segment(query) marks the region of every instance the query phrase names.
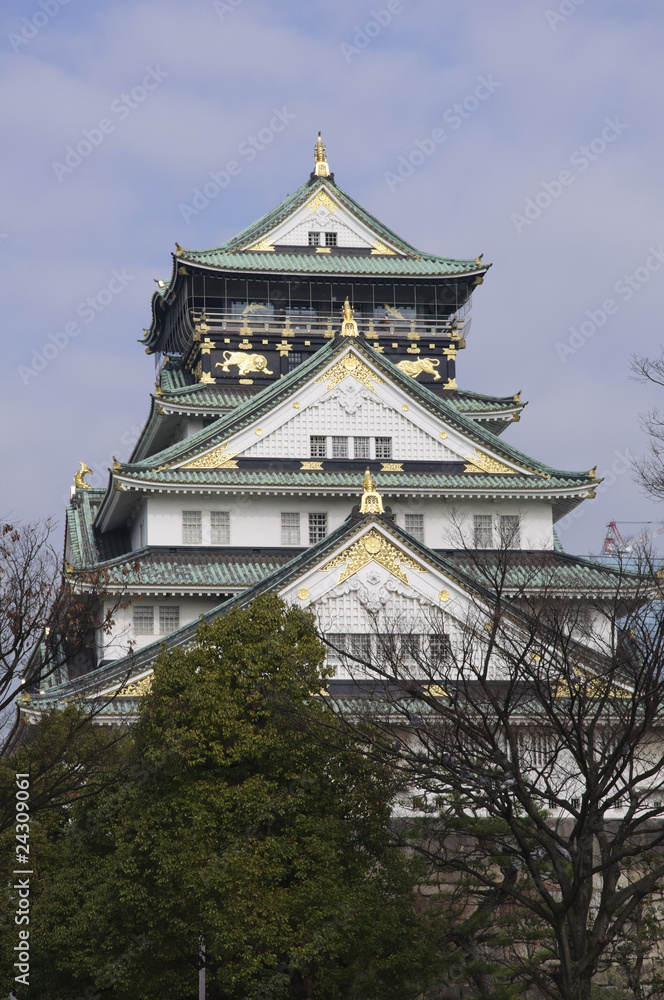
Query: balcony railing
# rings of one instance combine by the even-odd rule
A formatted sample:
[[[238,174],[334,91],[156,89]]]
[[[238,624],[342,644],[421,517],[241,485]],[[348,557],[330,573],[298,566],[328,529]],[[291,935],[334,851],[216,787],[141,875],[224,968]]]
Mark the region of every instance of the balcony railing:
[[[342,321],[340,316],[319,314],[287,309],[272,313],[257,310],[240,313],[213,309],[202,310],[192,309],[189,315],[197,335],[208,336],[218,333],[233,333],[245,336],[271,334],[283,337],[308,335],[331,338],[340,330]],[[381,317],[368,317],[356,312],[355,317],[359,331],[370,339],[397,337],[417,340],[435,336],[458,341],[463,338],[469,324],[468,318],[460,319],[455,318],[441,319],[423,317],[414,319],[400,318],[389,315]]]

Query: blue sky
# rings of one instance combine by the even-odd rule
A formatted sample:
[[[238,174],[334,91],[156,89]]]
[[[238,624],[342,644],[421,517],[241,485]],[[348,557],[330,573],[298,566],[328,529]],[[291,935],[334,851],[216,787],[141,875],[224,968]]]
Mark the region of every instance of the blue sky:
[[[216,245],[258,217],[308,177],[316,131],[322,128],[332,169],[342,187],[406,239],[428,251],[463,258],[483,253],[494,266],[475,296],[468,348],[458,358],[458,384],[488,393],[510,394],[520,389],[530,404],[507,438],[524,451],[561,468],[609,473],[602,492],[559,526],[565,548],[581,553],[600,550],[606,521],[657,521],[660,509],[640,494],[626,466],[647,447],[637,414],[660,403],[659,393],[629,380],[629,357],[659,352],[664,279],[661,106],[661,4],[562,0],[464,0],[394,0],[363,3],[335,0],[161,0],[86,4],[81,0],[13,0],[0,11],[0,125],[2,129],[0,240],[3,363],[0,399],[4,449],[0,514],[29,518],[51,515],[61,520],[72,476],[84,459],[102,485],[113,454],[125,459],[147,414],[154,367],[136,341],[149,321],[154,278],[169,277],[174,240],[189,248]],[[236,158],[242,171],[195,217],[184,210],[194,191]],[[406,179],[394,182],[397,169],[439,127],[447,136]],[[268,128],[276,108],[288,121],[252,160],[238,150],[248,137]],[[87,134],[92,150],[78,162],[67,155]]]

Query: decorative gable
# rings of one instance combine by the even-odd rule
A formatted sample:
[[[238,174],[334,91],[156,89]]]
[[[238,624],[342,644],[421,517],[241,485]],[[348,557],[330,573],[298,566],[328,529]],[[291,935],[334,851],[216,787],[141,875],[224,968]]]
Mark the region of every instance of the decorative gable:
[[[278,246],[306,247],[310,245],[309,233],[318,233],[320,251],[324,252],[326,248],[325,232],[335,234],[336,246],[349,249],[354,248],[370,250],[375,254],[393,254],[398,252],[385,244],[385,238],[374,231],[339,200],[326,187],[317,189],[304,204],[295,209],[269,232],[263,235],[258,243],[247,246],[247,250],[268,250]]]

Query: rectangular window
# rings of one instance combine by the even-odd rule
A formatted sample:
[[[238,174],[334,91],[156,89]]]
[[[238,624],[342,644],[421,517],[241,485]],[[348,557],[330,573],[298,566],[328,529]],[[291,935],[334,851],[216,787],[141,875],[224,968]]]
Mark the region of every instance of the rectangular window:
[[[370,437],[354,437],[354,459],[370,459]]]
[[[320,246],[320,232],[309,231],[308,236],[308,246]]]
[[[420,654],[420,634],[407,634],[403,636],[403,650],[406,658],[417,660]]]
[[[161,635],[167,634],[180,627],[180,610],[179,606],[159,606],[159,630]]]
[[[288,364],[288,370],[289,372],[295,369],[302,361],[302,352],[292,352],[288,354],[287,362]]]
[[[229,512],[223,512],[213,511],[211,514],[211,545],[226,545],[230,543],[230,516]]]
[[[309,531],[309,543],[314,544],[327,536],[327,513],[311,513],[308,515]]]
[[[500,540],[502,546],[513,549],[520,548],[520,520],[518,515],[502,515],[500,518],[500,532],[501,536]]]
[[[140,605],[133,607],[133,630],[135,635],[154,635],[154,606],[148,606]]]
[[[328,247],[337,247],[337,232],[325,232],[325,245]]]
[[[346,641],[346,634],[326,633],[324,639],[330,644],[327,648],[327,658],[339,660],[344,658],[347,644]]]
[[[391,437],[378,437],[375,439],[376,459],[392,459],[392,441]]]
[[[332,436],[332,458],[348,458],[348,437]]]
[[[423,514],[405,514],[405,530],[420,542],[424,542],[424,518]]]
[[[536,768],[542,768],[552,763],[552,758],[554,750],[554,740],[552,734],[542,733],[534,733],[531,738],[531,749],[533,762]]]
[[[281,512],[281,544],[291,546],[300,546],[300,514],[293,512]]]
[[[474,543],[476,548],[482,549],[491,548],[493,544],[492,515],[474,515]]]
[[[327,440],[326,436],[310,435],[310,458],[326,458],[327,454]]]
[[[438,633],[429,635],[429,653],[433,666],[449,662],[451,654],[451,646],[449,636],[445,633]]]
[[[182,538],[183,544],[202,544],[202,511],[182,511]]]
[[[367,661],[371,658],[371,634],[355,634],[350,636],[350,648],[351,654],[359,659]]]

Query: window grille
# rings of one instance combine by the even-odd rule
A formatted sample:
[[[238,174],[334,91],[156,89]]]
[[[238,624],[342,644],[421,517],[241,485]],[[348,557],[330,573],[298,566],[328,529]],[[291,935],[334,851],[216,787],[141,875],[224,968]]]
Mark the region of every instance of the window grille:
[[[354,459],[370,459],[370,437],[354,437]]]
[[[405,528],[410,534],[420,542],[424,542],[424,514],[405,514]]]
[[[343,658],[346,648],[346,642],[347,636],[343,633],[325,633],[324,639],[332,645],[327,647],[327,655],[328,659],[334,659],[338,660]]]
[[[474,515],[474,543],[476,548],[484,549],[492,547],[493,542],[492,515]]]
[[[293,512],[281,512],[281,545],[287,545],[300,546],[300,514]]]
[[[332,458],[348,458],[348,437],[334,436],[332,438]]]
[[[375,441],[376,455],[376,459],[392,459],[392,437],[376,437]]]
[[[302,361],[302,352],[292,352],[288,354],[287,361],[287,366],[289,372],[294,370]]]
[[[327,452],[327,440],[326,436],[310,435],[310,458],[326,458]]]
[[[371,634],[358,633],[350,636],[350,648],[352,655],[361,660],[370,660],[371,656],[372,644],[371,640],[372,638]]]
[[[308,236],[308,246],[320,246],[320,232],[309,231]]]
[[[449,662],[451,654],[451,646],[448,634],[443,633],[429,635],[429,651],[431,659],[434,665],[437,663],[445,663]]]
[[[226,545],[230,543],[230,516],[229,512],[223,512],[213,511],[211,514],[211,545]]]
[[[328,247],[337,247],[337,232],[325,232],[325,245]]]
[[[135,635],[154,635],[154,606],[139,605],[133,607],[133,630]]]
[[[310,544],[314,544],[324,538],[327,534],[327,513],[311,513],[308,515],[309,529],[309,540]]]
[[[407,634],[403,636],[403,649],[404,655],[408,658],[416,660],[419,658],[420,652],[421,638],[419,634]]]
[[[169,633],[180,627],[180,608],[177,606],[159,606],[159,630],[162,635]]]
[[[579,797],[572,797],[570,800],[570,805],[572,809],[577,809],[577,811],[580,807],[581,802]]]
[[[500,525],[501,543],[503,546],[515,549],[520,547],[520,520],[518,515],[502,515],[500,518]]]
[[[532,759],[535,767],[541,768],[551,763],[554,750],[553,734],[541,733],[536,733],[532,735],[531,746]]]
[[[182,538],[183,544],[202,544],[202,511],[182,511]]]

